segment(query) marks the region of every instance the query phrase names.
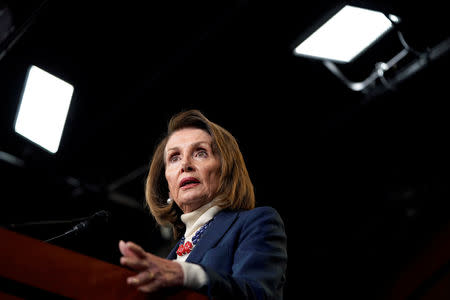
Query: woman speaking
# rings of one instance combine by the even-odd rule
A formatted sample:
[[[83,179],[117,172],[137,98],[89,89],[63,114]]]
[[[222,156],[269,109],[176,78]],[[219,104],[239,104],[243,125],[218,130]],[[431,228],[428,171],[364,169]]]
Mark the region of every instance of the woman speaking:
[[[150,254],[134,243],[119,241],[119,248],[123,256],[120,260],[121,264],[137,272],[135,276],[129,277],[126,282],[143,292],[153,292],[164,288],[179,286],[193,289],[205,294],[214,299],[282,299],[287,261],[286,236],[282,219],[274,209],[269,207],[255,207],[255,198],[252,184],[236,140],[227,130],[209,120],[198,110],[189,110],[173,116],[168,125],[167,135],[158,145],[153,155],[145,189],[146,200],[152,214],[160,225],[172,225],[175,237],[179,240],[166,259]]]

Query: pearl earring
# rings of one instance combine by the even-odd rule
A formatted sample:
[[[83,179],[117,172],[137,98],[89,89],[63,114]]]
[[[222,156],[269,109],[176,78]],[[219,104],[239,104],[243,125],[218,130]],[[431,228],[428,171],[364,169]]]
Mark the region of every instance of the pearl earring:
[[[172,203],[172,199],[170,198],[167,199],[167,204],[171,204]]]

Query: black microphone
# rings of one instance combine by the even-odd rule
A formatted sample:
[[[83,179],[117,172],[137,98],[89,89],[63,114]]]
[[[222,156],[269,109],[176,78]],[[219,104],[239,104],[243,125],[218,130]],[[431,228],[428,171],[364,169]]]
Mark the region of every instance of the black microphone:
[[[71,229],[60,235],[53,237],[49,239],[45,240],[45,242],[50,242],[63,237],[70,236],[75,236],[82,232],[87,230],[87,229],[95,224],[103,223],[107,223],[109,220],[111,215],[108,211],[102,210],[95,213],[89,217],[85,218],[85,220],[77,224]]]

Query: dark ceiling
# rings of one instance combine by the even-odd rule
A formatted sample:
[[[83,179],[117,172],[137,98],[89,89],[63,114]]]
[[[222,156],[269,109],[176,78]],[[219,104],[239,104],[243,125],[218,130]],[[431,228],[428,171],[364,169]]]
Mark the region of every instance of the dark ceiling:
[[[289,240],[288,295],[303,284],[303,294],[316,292],[315,300],[335,293],[369,299],[382,291],[394,276],[448,220],[448,124],[448,53],[429,61],[427,66],[400,83],[394,89],[368,93],[352,92],[320,63],[291,55],[295,42],[321,18],[344,2],[334,1],[210,1],[122,2],[38,1],[6,1],[12,14],[15,29],[1,46],[12,45],[0,62],[0,151],[4,154],[0,164],[2,177],[1,224],[77,218],[105,208],[113,213],[111,226],[58,244],[115,263],[118,256],[117,239],[133,240],[164,256],[169,242],[163,240],[151,217],[143,207],[145,174],[154,146],[163,134],[169,117],[183,109],[199,108],[208,118],[230,130],[239,141],[256,190],[258,204],[276,207],[285,221]],[[13,125],[27,69],[32,63],[75,85],[75,91],[59,151],[52,155],[14,133]],[[449,35],[445,3],[436,1],[419,6],[394,4],[387,1],[352,1],[357,5],[376,8],[402,17],[400,29],[411,47],[422,53],[430,52]],[[389,60],[401,46],[396,36],[392,35],[359,58],[354,66],[341,66],[352,80],[363,80],[372,70],[375,62]],[[65,229],[54,225],[23,227],[21,232],[43,239],[56,235]],[[6,152],[23,162],[23,166],[15,166],[4,157]],[[427,57],[410,56],[411,63]],[[320,289],[324,284],[338,289]],[[354,279],[355,286],[344,284]]]

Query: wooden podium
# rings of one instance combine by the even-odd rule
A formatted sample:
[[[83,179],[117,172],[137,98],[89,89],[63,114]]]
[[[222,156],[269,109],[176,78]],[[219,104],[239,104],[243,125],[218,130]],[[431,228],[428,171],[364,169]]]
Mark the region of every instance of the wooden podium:
[[[39,297],[33,294],[45,293],[45,298],[58,299],[167,299],[173,300],[178,299],[208,299],[203,295],[187,289],[169,289],[163,293],[151,294],[141,293],[126,284],[126,278],[134,274],[133,271],[59,247],[10,231],[0,228],[0,278],[17,287],[12,291],[2,286],[0,292],[0,299],[34,299]]]

